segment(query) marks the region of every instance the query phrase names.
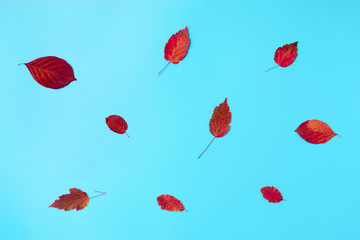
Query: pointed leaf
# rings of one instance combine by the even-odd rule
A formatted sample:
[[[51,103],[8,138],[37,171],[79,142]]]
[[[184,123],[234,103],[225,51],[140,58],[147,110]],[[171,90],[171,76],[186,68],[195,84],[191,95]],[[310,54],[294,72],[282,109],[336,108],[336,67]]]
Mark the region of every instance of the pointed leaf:
[[[70,190],[70,194],[60,195],[59,200],[55,200],[55,202],[48,207],[52,207],[60,209],[64,209],[65,211],[69,211],[75,208],[78,210],[76,211],[81,210],[87,206],[89,202],[89,198],[87,194],[81,190],[76,188],[72,188],[68,190]]]
[[[227,97],[223,103],[222,103],[217,107],[215,107],[212,117],[209,124],[211,134],[215,137],[220,138],[218,137],[222,137],[225,135],[229,132],[230,128],[229,124],[231,123],[231,114],[227,101]]]
[[[283,198],[279,190],[274,187],[272,187],[268,186],[261,188],[261,193],[262,193],[264,198],[270,202],[273,203],[277,203],[283,200]]]
[[[187,54],[190,43],[189,35],[187,27],[186,28],[179,31],[175,34],[172,35],[168,41],[165,46],[164,53],[164,58],[169,62],[158,74],[162,73],[161,72],[170,62],[174,64],[178,64],[179,62],[180,61],[184,59]]]
[[[117,115],[112,115],[106,118],[106,123],[110,129],[111,130],[116,133],[120,134],[124,134],[126,131],[128,127],[127,122],[121,117]]]
[[[170,195],[166,194],[165,194],[157,197],[158,204],[163,210],[180,212],[185,210],[184,205],[176,198]]]
[[[175,64],[179,63],[179,61],[183,60],[187,54],[187,53],[190,43],[189,35],[187,27],[186,28],[179,31],[174,35],[172,35],[165,46],[164,52],[165,54],[165,59]]]
[[[216,138],[222,137],[228,133],[230,129],[231,117],[232,115],[230,111],[229,107],[227,103],[227,99],[226,97],[225,101],[215,108],[211,119],[210,120],[209,125],[210,131],[211,133],[214,137],[207,147],[206,146],[205,150],[200,154],[199,159],[208,148],[214,140]]]
[[[337,135],[326,123],[319,120],[309,120],[304,122],[294,131],[296,132],[306,141],[313,144],[320,144],[328,142],[331,138]]]
[[[57,89],[62,88],[66,86],[71,82],[76,80],[72,67],[64,60],[60,58],[52,56],[42,57],[25,64],[28,69],[35,80],[40,84],[45,87],[53,89]]]
[[[282,67],[286,67],[292,64],[295,60],[297,56],[297,43],[299,42],[294,42],[294,43],[283,45],[285,46],[280,47],[276,50],[274,59],[276,63],[280,65]]]

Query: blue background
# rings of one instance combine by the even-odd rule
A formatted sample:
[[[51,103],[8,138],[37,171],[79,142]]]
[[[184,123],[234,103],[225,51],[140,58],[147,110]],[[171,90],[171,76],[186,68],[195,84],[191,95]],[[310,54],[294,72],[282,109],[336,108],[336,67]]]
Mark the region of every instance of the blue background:
[[[0,144],[1,148],[0,175],[0,227],[1,239],[57,240],[62,239],[172,239],[277,239],[357,239],[360,218],[359,199],[359,106],[360,100],[359,57],[359,1],[205,1],[201,0],[163,1],[158,0],[128,1],[35,1],[1,1],[0,16],[0,65],[1,70],[0,93]],[[78,80],[63,89],[55,90],[44,88],[34,80],[24,65],[16,66],[43,56],[58,56],[71,64]],[[170,36],[188,25],[191,43],[188,55],[177,65],[171,64],[158,76],[158,72],[165,66],[164,47]],[[226,96],[233,116],[230,132],[222,138],[216,139],[204,155],[196,159],[212,139],[208,124],[215,106],[224,101]],[[94,196],[96,190],[108,193],[92,200],[84,210],[67,212],[48,207],[53,201],[74,186]],[[304,141],[294,131],[303,121],[317,118],[327,123],[338,135],[325,144],[313,145]],[[298,40],[298,58],[287,68],[276,68],[265,74],[266,69],[276,65],[273,59],[276,48]],[[188,212],[175,213],[161,210],[155,198],[162,194],[171,194],[183,202]],[[104,119],[111,114],[121,115],[128,123],[130,138],[110,132]],[[276,204],[269,203],[261,196],[260,187],[276,186],[286,201]]]

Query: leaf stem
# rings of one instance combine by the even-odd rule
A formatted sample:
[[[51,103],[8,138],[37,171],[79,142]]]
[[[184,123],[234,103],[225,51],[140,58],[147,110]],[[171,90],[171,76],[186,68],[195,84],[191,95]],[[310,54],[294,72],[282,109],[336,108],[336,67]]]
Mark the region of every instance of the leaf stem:
[[[200,155],[198,158],[199,159],[208,148],[215,139],[215,136],[206,148]]]
[[[125,133],[128,137],[129,139],[130,137],[127,133],[126,131]]]
[[[106,192],[94,191],[102,194],[99,194],[88,199],[91,199],[102,195],[106,194]]]
[[[169,65],[170,61],[169,61],[165,67],[158,73],[158,75]]]
[[[280,65],[277,65],[265,71],[265,72],[269,72],[268,71],[273,69],[279,66]]]

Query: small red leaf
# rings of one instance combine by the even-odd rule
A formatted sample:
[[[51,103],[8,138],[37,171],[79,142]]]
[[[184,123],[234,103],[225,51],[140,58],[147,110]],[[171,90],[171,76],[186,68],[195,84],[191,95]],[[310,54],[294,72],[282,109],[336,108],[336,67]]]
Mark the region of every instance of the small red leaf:
[[[294,43],[283,45],[285,46],[280,47],[276,50],[274,59],[276,63],[280,65],[282,67],[286,67],[292,64],[295,60],[297,56],[297,43],[299,42],[294,42]]]
[[[277,203],[283,200],[283,198],[279,190],[274,187],[272,187],[268,186],[261,188],[261,193],[262,193],[264,198],[270,202],[273,203]]]
[[[111,130],[116,133],[120,134],[124,134],[125,132],[127,135],[126,131],[128,127],[127,122],[121,117],[117,115],[112,115],[106,118],[106,123],[110,129]],[[128,134],[127,136],[129,137]]]
[[[326,123],[319,120],[309,120],[304,122],[294,131],[296,132],[306,141],[313,144],[320,144],[328,142],[331,138],[337,135]]]
[[[276,50],[274,60],[278,65],[274,67],[267,70],[266,72],[274,68],[279,66],[284,67],[286,67],[292,64],[295,60],[297,56],[297,43],[299,42],[294,42],[294,43],[283,45],[285,46],[280,47]]]
[[[52,56],[42,57],[25,64],[28,69],[35,80],[40,84],[45,87],[53,89],[57,89],[62,88],[66,86],[71,82],[76,80],[72,67],[64,60],[60,58]]]
[[[56,201],[48,207],[52,207],[60,209],[64,209],[65,211],[69,211],[75,208],[76,208],[77,211],[81,210],[87,206],[89,202],[89,198],[86,192],[84,192],[81,190],[76,188],[72,188],[68,190],[70,190],[70,194],[65,194],[60,196],[58,200],[54,200]]]
[[[215,108],[209,123],[210,132],[214,137],[210,143],[198,158],[200,158],[202,155],[204,153],[214,140],[215,138],[219,138],[224,136],[225,135],[229,132],[230,128],[229,124],[231,123],[231,119],[232,115],[229,108],[227,101],[227,97],[225,101]]]
[[[157,74],[160,74],[169,63],[177,64],[179,63],[179,61],[183,60],[187,54],[190,43],[189,35],[187,27],[186,28],[179,31],[175,34],[172,35],[168,41],[165,46],[164,53],[164,58],[170,62]]]
[[[176,198],[170,195],[166,194],[165,194],[157,197],[157,200],[158,204],[163,210],[179,212],[185,210],[184,205]]]

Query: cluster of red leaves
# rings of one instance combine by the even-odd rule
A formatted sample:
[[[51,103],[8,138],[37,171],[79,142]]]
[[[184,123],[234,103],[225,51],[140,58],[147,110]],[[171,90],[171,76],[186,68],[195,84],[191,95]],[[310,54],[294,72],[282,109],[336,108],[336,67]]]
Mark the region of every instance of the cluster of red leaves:
[[[70,194],[65,194],[60,196],[58,200],[55,200],[55,202],[49,206],[67,211],[75,209],[78,211],[84,209],[88,204],[90,199],[86,193],[79,189],[75,188],[69,188]],[[165,210],[173,212],[180,212],[186,210],[182,202],[176,198],[168,194],[164,194],[157,197],[157,201],[162,210]],[[264,187],[260,189],[263,197],[272,203],[277,203],[283,200],[281,193],[274,187]],[[92,197],[93,198],[104,194],[106,193],[100,192],[102,194]]]
[[[41,85],[47,88],[56,89],[62,88],[70,84],[71,82],[76,80],[72,67],[64,60],[60,58],[51,56],[36,59],[28,63],[24,63],[35,80]],[[164,53],[164,58],[169,62],[158,74],[162,72],[169,63],[177,64],[186,57],[190,44],[188,28],[186,27],[172,35],[165,46]],[[306,141],[313,144],[321,144],[327,142],[336,135],[326,123],[319,120],[309,120],[302,123],[295,131]],[[210,143],[198,158],[204,153],[215,139],[225,136],[229,132],[232,116],[226,97],[225,101],[215,108],[209,123],[210,132],[214,137]],[[49,206],[67,211],[75,209],[78,211],[84,209],[88,204],[90,199],[85,191],[75,188],[70,188],[70,194],[61,195],[54,203]],[[266,71],[266,72],[278,66],[287,67],[291,65],[295,60],[297,56],[297,41],[278,48],[275,53],[274,60],[278,65]],[[157,201],[162,210],[177,212],[185,211],[184,205],[176,198],[167,194],[157,196]],[[125,134],[129,137],[127,133],[128,125],[126,121],[121,117],[117,115],[112,115],[106,118],[106,123],[110,130],[119,134]],[[272,203],[277,203],[284,200],[279,190],[274,187],[267,186],[260,189],[264,198]],[[91,198],[106,194],[102,192],[98,192],[102,193]]]

